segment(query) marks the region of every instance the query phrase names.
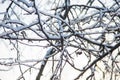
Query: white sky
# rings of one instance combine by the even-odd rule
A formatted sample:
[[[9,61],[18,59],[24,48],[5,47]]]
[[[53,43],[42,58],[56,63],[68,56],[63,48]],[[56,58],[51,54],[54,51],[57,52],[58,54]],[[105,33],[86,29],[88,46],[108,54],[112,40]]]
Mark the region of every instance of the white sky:
[[[21,52],[20,53],[21,57],[23,60],[26,59],[30,60],[31,58],[34,59],[42,59],[44,55],[47,52],[43,51],[43,48],[37,47],[31,47],[27,46],[27,47],[23,45],[20,45],[19,48]],[[0,48],[1,46],[0,51],[1,51],[0,55],[0,58],[16,58],[16,51],[14,50],[12,45],[9,45],[9,41],[5,40],[0,40]],[[16,80],[18,77],[20,73],[19,68],[18,66],[9,67],[1,66],[0,65],[0,69],[4,69],[2,68],[8,69],[12,69],[9,71],[0,71],[0,78],[3,80]],[[78,72],[75,71],[67,65],[68,67],[65,68],[65,71],[63,71],[63,75],[65,75],[62,80],[72,80],[77,76]],[[86,61],[84,56],[79,56],[75,58],[75,59],[76,66],[83,65],[84,65],[84,64]],[[34,80],[34,79],[37,74],[36,70],[32,69],[32,73],[31,75],[26,74],[25,76],[27,75],[27,79],[25,80]],[[34,20],[32,16],[34,14],[30,15],[25,18],[24,17],[26,16],[21,16],[22,19],[23,17],[23,21],[26,22],[32,22],[32,20]],[[84,4],[85,2],[86,1],[78,0],[71,0],[71,4]],[[8,5],[7,1],[5,4],[1,4],[0,2],[0,12],[3,11],[4,13],[6,6],[7,8],[7,3]],[[111,0],[103,0],[109,7]],[[47,74],[43,76],[44,79],[42,80],[49,80],[45,78],[48,76],[51,76],[48,74]],[[47,70],[46,73],[49,73],[50,71],[49,69],[45,68]],[[42,2],[46,0],[41,0],[41,2],[45,3],[46,2]],[[46,43],[40,43],[44,45]],[[0,20],[1,18],[3,16],[0,16]],[[38,65],[38,69],[39,67],[41,65]],[[77,62],[77,61],[81,61],[82,62]],[[45,4],[41,5],[41,6],[45,6],[43,5]],[[37,42],[34,43],[37,44]],[[22,67],[25,68],[27,67]],[[47,1],[46,3],[48,3]],[[98,5],[97,3],[96,5]],[[52,3],[52,0],[51,1]],[[49,9],[49,6],[48,7]]]

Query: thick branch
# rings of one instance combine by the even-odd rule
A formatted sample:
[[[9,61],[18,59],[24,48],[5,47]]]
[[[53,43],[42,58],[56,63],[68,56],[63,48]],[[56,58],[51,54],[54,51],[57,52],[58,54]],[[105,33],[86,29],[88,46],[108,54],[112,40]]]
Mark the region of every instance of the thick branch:
[[[111,53],[120,46],[120,43],[119,43],[115,45],[112,49],[101,56],[92,62],[81,74],[77,76],[78,77],[73,80],[75,80],[79,79],[79,77],[83,75],[86,71],[94,65],[99,61],[101,60],[109,54],[113,54]]]

